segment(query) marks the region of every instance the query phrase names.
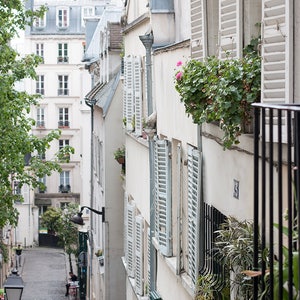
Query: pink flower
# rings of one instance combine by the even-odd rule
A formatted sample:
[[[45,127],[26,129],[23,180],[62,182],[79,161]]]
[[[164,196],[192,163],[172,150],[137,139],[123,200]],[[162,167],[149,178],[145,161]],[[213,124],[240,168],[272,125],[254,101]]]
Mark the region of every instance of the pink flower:
[[[177,66],[181,66],[182,65],[182,61],[178,61],[176,65]]]
[[[183,75],[183,71],[182,73],[181,71],[177,73],[176,76],[176,80],[179,81],[180,81]]]

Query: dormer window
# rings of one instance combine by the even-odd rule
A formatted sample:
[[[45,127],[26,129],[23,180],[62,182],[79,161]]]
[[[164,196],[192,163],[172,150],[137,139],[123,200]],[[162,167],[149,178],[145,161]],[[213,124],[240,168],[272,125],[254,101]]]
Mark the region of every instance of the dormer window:
[[[56,26],[60,29],[66,29],[69,25],[69,9],[66,7],[59,7],[61,8],[57,8],[56,21]]]

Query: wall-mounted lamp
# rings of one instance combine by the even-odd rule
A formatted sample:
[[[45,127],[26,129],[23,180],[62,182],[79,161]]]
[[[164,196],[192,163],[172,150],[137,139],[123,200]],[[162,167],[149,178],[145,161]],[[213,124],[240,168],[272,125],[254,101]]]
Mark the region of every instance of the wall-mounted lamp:
[[[74,216],[69,220],[72,222],[79,225],[84,225],[84,222],[82,216],[83,213],[82,212],[84,208],[86,208],[97,214],[102,215],[102,222],[105,222],[105,206],[104,208],[103,206],[101,211],[99,211],[87,206],[82,206],[80,212],[76,213],[78,214]]]

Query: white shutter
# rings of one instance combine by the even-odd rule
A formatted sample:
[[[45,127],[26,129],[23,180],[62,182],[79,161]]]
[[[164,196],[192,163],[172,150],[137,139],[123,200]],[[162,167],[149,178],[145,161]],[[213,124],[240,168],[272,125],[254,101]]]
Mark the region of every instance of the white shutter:
[[[144,292],[144,277],[143,279],[144,273],[143,250],[143,219],[141,215],[137,216],[136,215],[135,222],[135,286],[136,292],[137,294],[142,296]]]
[[[206,36],[207,38],[206,21],[206,2],[203,0],[191,0],[191,55],[193,59],[202,60],[207,56],[207,43]]]
[[[220,0],[219,3],[219,48],[219,56],[222,60],[227,57],[236,58],[241,57],[242,53],[242,44],[243,22],[242,24],[243,17],[242,0]],[[228,52],[229,54],[225,53]]]
[[[267,103],[288,103],[292,102],[292,93],[293,79],[292,72],[293,68],[292,63],[292,53],[293,31],[292,29],[293,23],[291,8],[291,0],[263,0],[263,13],[262,36],[262,102]]]
[[[149,295],[149,291],[151,283],[151,274],[150,270],[151,266],[151,260],[150,255],[151,247],[150,230],[149,226],[147,229],[147,279],[148,289],[148,293]]]
[[[142,70],[141,59],[140,57],[135,57],[134,60],[134,94],[135,112],[134,110],[135,118],[135,132],[137,136],[141,136],[142,134],[142,73],[141,75]]]
[[[196,283],[199,275],[199,260],[200,256],[199,247],[200,221],[200,208],[201,186],[201,169],[202,157],[201,152],[191,147],[189,147],[188,152],[188,270],[189,274],[191,277],[194,284]]]
[[[166,256],[172,256],[171,237],[171,176],[169,152],[169,144],[167,140],[157,140],[155,143],[154,159],[155,187],[156,191],[155,196],[155,234],[157,239],[159,243],[161,253]]]
[[[128,130],[132,130],[132,120],[134,113],[134,82],[133,57],[131,56],[127,56],[124,60],[124,95],[125,93],[124,102],[125,100],[124,107],[125,105],[124,111],[126,119],[126,129]]]
[[[128,276],[130,277],[134,277],[135,259],[134,247],[135,239],[134,240],[135,234],[135,206],[128,203],[127,206],[127,247],[126,256],[127,268]]]

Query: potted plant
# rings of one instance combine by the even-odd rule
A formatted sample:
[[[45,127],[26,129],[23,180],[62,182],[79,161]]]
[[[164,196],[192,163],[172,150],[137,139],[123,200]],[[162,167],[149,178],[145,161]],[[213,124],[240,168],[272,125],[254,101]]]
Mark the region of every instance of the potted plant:
[[[103,251],[104,250],[100,249],[96,251],[95,254],[97,257],[101,267],[102,266],[104,265],[104,260]]]
[[[115,160],[117,160],[119,164],[123,164],[122,165],[125,163],[125,147],[123,146],[124,147],[120,147],[114,152],[114,156]]]

